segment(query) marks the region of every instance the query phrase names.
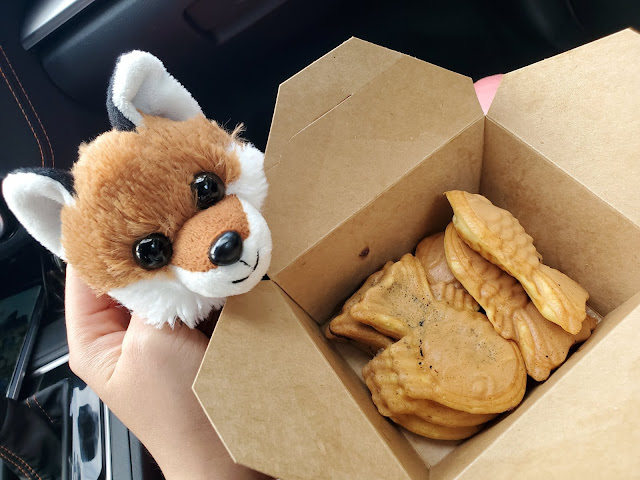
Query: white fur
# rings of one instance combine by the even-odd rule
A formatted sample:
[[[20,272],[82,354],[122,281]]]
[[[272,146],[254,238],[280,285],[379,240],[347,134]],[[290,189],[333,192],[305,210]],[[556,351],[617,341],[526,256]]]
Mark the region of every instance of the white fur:
[[[264,154],[250,143],[240,144],[235,142],[231,149],[236,151],[241,165],[241,172],[239,178],[227,186],[226,193],[236,195],[240,198],[248,200],[258,211],[260,211],[267,195],[268,187],[265,173],[263,168],[264,160]]]
[[[198,104],[188,91],[172,76],[167,72],[161,61],[149,53],[140,51],[133,51],[120,56],[114,71],[112,98],[113,103],[127,119],[137,126],[144,122],[141,113],[163,117],[178,121],[184,121],[203,113]]]
[[[180,319],[191,328],[195,327],[199,322],[207,317],[213,309],[218,309],[222,307],[225,299],[205,297],[190,290],[177,279],[166,275],[159,275],[151,279],[142,280],[127,286],[109,291],[109,295],[132,311],[144,316],[148,323],[159,328],[167,323],[173,328],[176,320]]]
[[[64,205],[74,205],[75,201],[70,192],[59,182],[49,177],[30,172],[16,172],[8,175],[3,182],[2,191],[9,208],[27,231],[31,235],[46,248],[61,258],[65,258],[64,250],[61,241],[61,210]]]
[[[255,208],[246,200],[239,198],[249,225],[250,235],[243,243],[243,253],[241,259],[249,265],[239,262],[227,266],[220,266],[205,272],[193,272],[171,265],[169,267],[172,275],[159,274],[153,279],[140,281],[122,288],[111,290],[109,294],[128,308],[145,316],[150,324],[160,327],[165,323],[174,324],[177,317],[192,328],[207,316],[213,308],[220,308],[227,296],[243,294],[252,289],[266,273],[270,263],[272,246],[271,235],[265,220]],[[232,282],[245,277],[249,278],[239,283]],[[254,271],[254,267],[259,254],[259,261]]]

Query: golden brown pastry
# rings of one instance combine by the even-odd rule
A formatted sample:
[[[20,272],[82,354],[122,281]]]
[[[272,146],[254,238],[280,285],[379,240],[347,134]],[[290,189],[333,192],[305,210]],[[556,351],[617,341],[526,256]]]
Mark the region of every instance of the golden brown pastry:
[[[414,257],[406,254],[400,261],[390,266],[377,284],[366,292],[361,300],[350,309],[354,318],[400,340],[376,356],[368,365],[382,397],[400,387],[407,396],[413,399],[431,400],[451,408],[472,414],[488,414],[499,413],[513,408],[522,400],[526,386],[526,371],[520,351],[514,343],[506,340],[497,334],[485,316],[468,310],[458,310],[433,300],[422,264]],[[388,406],[390,398],[383,398]]]
[[[444,249],[444,233],[438,233],[422,240],[416,250],[416,256],[422,263],[425,269],[428,284],[435,299],[442,301],[455,308],[476,311],[480,308],[473,298],[455,278],[447,264]],[[335,340],[342,339],[351,341],[355,346],[374,355],[381,349],[385,348],[394,342],[391,338],[379,332],[375,328],[364,324],[353,318],[350,312],[351,307],[359,302],[365,292],[377,283],[382,276],[383,271],[394,262],[388,262],[381,270],[371,275],[356,293],[346,301],[340,313],[325,326],[325,335],[330,339]]]
[[[483,315],[465,312],[446,307],[435,315],[412,335],[406,336],[378,355],[370,362],[372,373],[377,376],[379,382],[388,381],[403,388],[407,396],[414,399],[428,399],[457,410],[477,414],[500,413],[511,409],[518,405],[524,396],[526,385],[526,370],[520,351],[514,343],[499,336]]]
[[[578,334],[582,329],[582,324],[586,316],[586,302],[589,295],[581,286],[565,275],[541,263],[541,257],[534,246],[532,238],[528,235],[518,221],[510,212],[495,206],[483,196],[460,191],[449,191],[446,195],[454,211],[453,224],[460,235],[471,248],[518,280],[542,315],[551,322],[557,324],[569,333]]]
[[[394,339],[399,339],[411,333],[413,329],[423,324],[428,315],[434,301],[427,280],[425,271],[420,262],[412,254],[407,254],[398,261],[388,267],[376,285],[367,290],[360,301],[351,307],[350,312],[353,318],[372,327]]]
[[[387,268],[391,266],[394,262],[387,262],[383,268],[369,276],[362,286],[346,301],[339,315],[330,321],[325,330],[325,334],[329,339],[344,338],[354,341],[355,345],[374,355],[381,349],[385,348],[391,345],[394,340],[376,330],[372,327],[361,323],[354,319],[350,314],[351,307],[361,300],[362,297],[367,290],[376,284],[383,275]]]
[[[479,305],[473,298],[464,288],[451,271],[447,263],[444,247],[444,233],[437,233],[422,240],[417,246],[415,256],[422,264],[425,270],[428,284],[435,299],[446,303],[454,308],[475,311],[479,311]]]
[[[462,427],[450,427],[434,424],[414,415],[391,415],[389,418],[406,429],[420,435],[430,438],[440,440],[459,440],[467,438],[478,432],[483,426],[482,424],[474,426]]]
[[[495,329],[503,338],[516,341],[523,356],[528,374],[538,382],[547,379],[551,371],[564,362],[571,346],[580,341],[584,341],[595,327],[595,320],[589,317],[584,321],[581,332],[576,336],[565,331],[559,326],[545,319],[530,300],[519,282],[467,246],[461,238],[452,223],[446,229],[444,245],[449,266],[459,280],[484,309]]]
[[[532,239],[510,213],[495,206],[482,196],[460,191],[446,192],[455,214],[446,232],[427,237],[417,246],[415,256],[408,254],[373,274],[345,304],[340,314],[328,324],[326,333],[329,338],[349,338],[377,354],[363,369],[363,376],[380,413],[413,432],[432,438],[449,440],[467,438],[500,413],[513,409],[523,400],[528,374],[540,382],[565,360],[571,346],[589,337],[596,324],[594,319],[586,315],[587,293],[574,281],[542,263]],[[482,305],[489,318],[477,312]]]
[[[377,361],[388,363],[384,365],[379,365],[377,375],[372,370],[370,362],[363,368],[363,377],[372,394],[373,400],[383,415],[391,417],[395,415],[413,415],[433,424],[451,427],[466,427],[480,425],[494,418],[497,414],[473,414],[453,409],[431,400],[419,399],[414,399],[408,396],[402,387],[394,380],[397,373],[394,373],[388,364],[390,356],[383,356]],[[393,378],[386,378],[388,374]],[[383,373],[385,367],[387,374]]]

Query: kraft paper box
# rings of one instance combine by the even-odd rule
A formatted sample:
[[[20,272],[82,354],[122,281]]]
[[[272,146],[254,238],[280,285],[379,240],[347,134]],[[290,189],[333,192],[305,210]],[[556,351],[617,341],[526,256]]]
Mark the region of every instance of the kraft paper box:
[[[627,478],[640,474],[640,34],[628,30],[505,75],[489,114],[484,118],[469,78],[358,39],[349,40],[281,85],[265,159],[270,191],[264,213],[273,233],[274,251],[269,279],[247,294],[227,301],[194,386],[196,395],[236,462],[282,479]],[[604,317],[592,337],[543,383],[530,389],[520,406],[465,442],[433,441],[408,433],[379,415],[358,372],[367,357],[348,348],[329,344],[320,328],[369,274],[415,248],[421,238],[444,229],[453,214],[442,192],[453,189],[480,192],[498,205],[511,211],[533,237],[546,262],[577,280],[592,295],[588,304]]]

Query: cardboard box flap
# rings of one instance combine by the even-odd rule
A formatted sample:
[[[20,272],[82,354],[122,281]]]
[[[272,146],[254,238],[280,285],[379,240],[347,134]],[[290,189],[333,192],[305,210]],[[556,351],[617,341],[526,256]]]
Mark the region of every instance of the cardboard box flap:
[[[640,35],[632,30],[626,30],[505,75],[487,117],[518,137],[558,166],[640,227],[640,90]]]
[[[391,259],[398,259],[406,253],[414,250],[419,241],[429,234],[442,231],[451,220],[452,213],[443,192],[453,189],[461,189],[473,192],[478,192],[482,163],[484,118],[479,118],[476,122],[428,157],[406,175],[310,248],[290,265],[273,278],[316,322],[324,323],[362,283],[364,279]]]
[[[637,451],[640,440],[640,349],[640,293],[605,317],[590,339],[546,382],[538,386],[515,411],[488,430],[459,447],[432,470],[432,477],[439,480],[488,478],[495,479],[582,478],[629,478],[640,471],[640,456]]]
[[[376,412],[368,392],[354,373],[345,366],[309,317],[272,282],[264,281],[248,294],[228,299],[214,333],[194,385],[194,390],[208,416],[235,461],[278,478],[295,479],[305,478],[350,479],[391,478],[395,479],[426,478],[428,471],[402,435]]]
[[[284,84],[279,93],[266,158],[270,188],[264,211],[272,232],[274,249],[269,276],[277,281],[277,275],[311,247],[381,194],[427,157],[483,116],[470,79],[405,55],[401,55],[371,44],[354,39],[347,42]]]
[[[265,155],[265,170],[279,162],[283,145],[312,122],[339,104],[402,57],[401,53],[373,45],[357,38],[351,38],[340,46],[319,59],[281,84],[278,91],[278,100],[274,112],[272,124]]]

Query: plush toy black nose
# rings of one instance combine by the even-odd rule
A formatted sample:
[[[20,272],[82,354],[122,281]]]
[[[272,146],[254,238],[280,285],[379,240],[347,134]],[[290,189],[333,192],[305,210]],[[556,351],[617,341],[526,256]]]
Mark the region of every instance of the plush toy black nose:
[[[239,260],[243,251],[243,246],[242,239],[239,233],[234,231],[227,231],[218,236],[213,242],[210,248],[209,254],[209,258],[212,263],[219,266],[231,265]]]

